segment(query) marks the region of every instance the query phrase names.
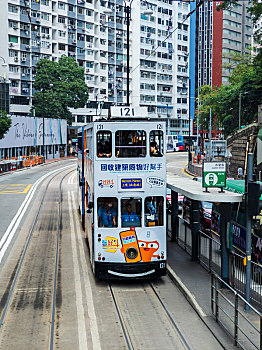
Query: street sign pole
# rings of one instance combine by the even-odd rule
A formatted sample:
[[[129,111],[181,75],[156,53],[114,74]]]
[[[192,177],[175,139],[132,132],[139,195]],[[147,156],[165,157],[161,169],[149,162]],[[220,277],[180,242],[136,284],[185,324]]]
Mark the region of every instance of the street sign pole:
[[[247,214],[246,217],[246,287],[246,300],[249,304],[250,302],[250,292],[251,272],[251,221],[251,216]],[[253,153],[248,153],[247,172],[247,182],[253,179],[253,157],[254,157]],[[247,304],[245,304],[245,310],[248,311],[250,310],[250,306]],[[246,207],[246,212],[248,212],[247,205],[247,199],[245,199]],[[248,192],[247,195],[248,197]]]

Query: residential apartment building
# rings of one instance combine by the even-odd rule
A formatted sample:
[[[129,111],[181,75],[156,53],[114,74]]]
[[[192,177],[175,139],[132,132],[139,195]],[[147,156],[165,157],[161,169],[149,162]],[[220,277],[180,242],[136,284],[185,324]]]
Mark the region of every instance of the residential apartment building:
[[[89,101],[84,109],[72,110],[76,122],[88,122],[97,116],[106,114],[110,105],[126,104],[127,76],[127,20],[124,6],[125,2],[120,0],[35,0],[2,0],[2,10],[0,14],[2,26],[0,44],[0,54],[8,64],[7,74],[10,81],[10,113],[26,115],[30,113],[34,91],[33,83],[36,72],[35,65],[42,58],[58,61],[62,54],[75,58],[85,71],[85,77],[89,92]],[[131,8],[130,37],[130,103],[135,106],[147,106],[151,117],[161,120],[168,120],[168,133],[187,133],[188,125],[188,73],[189,35],[189,19],[185,18],[190,9],[189,4],[170,0],[133,0]],[[148,9],[152,10],[151,16],[143,13]]]
[[[250,54],[251,39],[252,33],[252,19],[248,11],[249,1],[240,1],[234,6],[228,9],[218,11],[217,8],[223,1],[205,1],[203,5],[198,8],[196,20],[196,53],[195,86],[195,93],[198,94],[198,90],[201,86],[208,85],[215,87],[219,87],[222,83],[227,85],[229,77],[237,63],[234,58],[234,54]],[[222,137],[222,130],[216,130],[212,130],[212,137]],[[208,131],[202,130],[203,138],[208,138]],[[193,76],[189,77],[194,80]]]
[[[205,85],[209,85],[213,87],[218,86],[222,84],[226,84],[231,73],[236,63],[232,55],[236,53],[241,54],[250,53],[249,49],[251,44],[252,28],[252,22],[251,17],[247,10],[249,5],[247,1],[240,1],[234,6],[228,9],[218,11],[217,8],[223,1],[206,1],[199,9],[198,14],[197,37],[198,39],[197,54],[196,88]],[[230,68],[228,64],[233,64]]]

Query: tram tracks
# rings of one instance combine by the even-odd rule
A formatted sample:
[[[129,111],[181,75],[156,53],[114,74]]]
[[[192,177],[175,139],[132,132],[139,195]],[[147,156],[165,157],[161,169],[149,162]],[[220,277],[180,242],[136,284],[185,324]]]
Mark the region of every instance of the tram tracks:
[[[28,307],[31,300],[29,294],[34,294],[35,296],[31,306],[34,311],[34,318],[37,311],[42,317],[43,313],[43,309],[48,309],[50,313],[48,325],[49,330],[48,332],[49,336],[48,347],[52,350],[54,346],[55,327],[57,315],[56,312],[56,307],[61,302],[59,294],[59,276],[60,254],[60,248],[62,221],[62,206],[63,200],[62,187],[64,179],[75,169],[70,170],[64,168],[56,171],[48,181],[45,187],[36,213],[22,252],[15,267],[8,285],[0,303],[0,332],[3,331],[5,320],[8,314],[11,314],[17,310]],[[37,274],[33,271],[34,267],[31,268],[34,274],[30,275],[30,272],[27,272],[26,260],[32,259],[32,263],[38,260],[34,258],[34,254],[31,247],[35,232],[40,237],[39,231],[44,230],[40,223],[38,234],[36,227],[38,225],[38,220],[44,224],[45,218],[40,216],[48,209],[43,207],[48,205],[48,196],[52,197],[49,203],[57,202],[57,211],[52,207],[52,216],[47,224],[46,235],[46,240],[41,238],[40,245],[43,244],[47,251],[42,254],[42,264],[37,267],[39,270]],[[59,179],[59,189],[53,193],[50,185],[61,175],[63,176]],[[48,255],[52,256],[51,261],[55,260],[52,268],[44,266],[45,260]],[[30,284],[33,279],[38,279],[37,287],[29,289]],[[30,246],[32,256],[29,257]],[[38,246],[39,251],[44,247]],[[35,325],[28,325],[33,329]],[[16,310],[13,308],[16,302]],[[21,289],[21,280],[23,286]],[[65,170],[66,174],[62,175]],[[54,220],[55,216],[57,220]],[[37,257],[37,251],[35,255]],[[28,286],[26,283],[28,280]]]
[[[151,298],[151,303],[154,304],[154,308],[156,311],[161,310],[162,315],[169,324],[175,336],[171,337],[175,340],[174,346],[180,344],[176,349],[180,349],[191,350],[190,346],[183,335],[180,329],[178,324],[166,306],[157,290],[152,282],[147,283],[149,284],[140,284],[145,293],[145,299]],[[120,298],[117,291],[113,285],[109,282],[109,288],[112,298],[115,307],[126,344],[127,350],[133,350],[143,348],[137,344],[137,340],[132,329],[129,324],[130,320],[127,320],[125,316],[128,311],[121,307],[121,303]],[[170,329],[167,333],[170,333]],[[123,290],[127,291],[126,289]]]

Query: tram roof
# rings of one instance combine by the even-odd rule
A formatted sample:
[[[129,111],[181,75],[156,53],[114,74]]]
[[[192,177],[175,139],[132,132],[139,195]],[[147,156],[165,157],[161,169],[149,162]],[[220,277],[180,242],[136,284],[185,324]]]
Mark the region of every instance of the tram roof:
[[[206,190],[202,187],[202,183],[198,181],[193,181],[192,178],[188,178],[174,175],[168,172],[167,173],[167,187],[174,191],[179,193],[193,200],[202,201],[212,202],[217,203],[231,203],[242,202],[243,198],[243,194],[235,193],[225,190],[221,193],[219,188],[208,188],[209,193],[204,191]]]

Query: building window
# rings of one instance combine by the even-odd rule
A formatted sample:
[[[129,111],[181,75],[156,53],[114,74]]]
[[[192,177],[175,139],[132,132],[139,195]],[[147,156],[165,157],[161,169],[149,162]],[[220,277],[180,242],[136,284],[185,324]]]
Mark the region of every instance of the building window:
[[[9,35],[9,42],[16,43],[18,43],[18,37],[17,36]]]

